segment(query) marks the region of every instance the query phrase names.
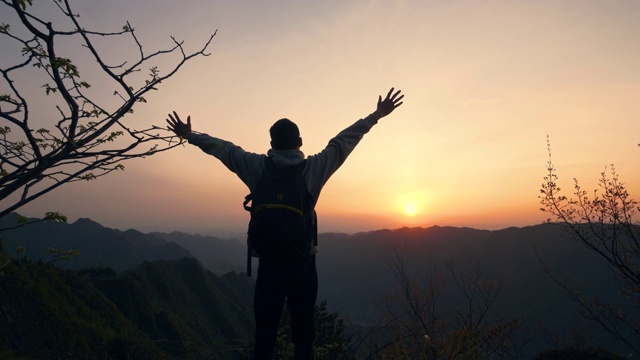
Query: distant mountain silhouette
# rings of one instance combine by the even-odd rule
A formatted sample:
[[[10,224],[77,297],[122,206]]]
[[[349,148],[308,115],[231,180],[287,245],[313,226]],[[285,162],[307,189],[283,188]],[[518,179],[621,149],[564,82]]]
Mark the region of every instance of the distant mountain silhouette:
[[[443,271],[445,259],[461,266],[469,262],[477,264],[485,278],[506,281],[509,285],[507,297],[510,303],[528,304],[523,309],[534,310],[531,303],[541,299],[540,294],[558,295],[555,285],[543,271],[545,266],[562,279],[572,274],[575,283],[589,288],[598,287],[598,291],[611,288],[611,276],[604,262],[579,243],[565,239],[559,227],[547,224],[520,228],[511,228],[493,231],[448,227],[408,228],[361,233],[353,235],[341,234],[325,234],[320,237],[319,266],[321,295],[340,311],[359,311],[361,316],[366,316],[372,300],[377,299],[394,286],[394,280],[386,263],[397,253],[405,254],[407,274],[418,276],[426,274],[429,269],[435,267]],[[516,306],[508,306],[515,312],[522,311]]]
[[[449,261],[459,268],[469,264],[477,264],[485,281],[505,281],[507,286],[495,305],[490,316],[497,318],[519,317],[530,327],[545,326],[557,334],[566,335],[572,330],[581,329],[587,338],[594,339],[611,351],[622,353],[627,350],[621,343],[581,317],[578,306],[561,293],[544,270],[545,267],[560,280],[570,279],[585,295],[597,296],[602,300],[618,304],[630,316],[640,320],[640,315],[618,288],[618,282],[604,261],[580,243],[569,239],[559,226],[550,223],[520,228],[510,228],[492,231],[449,227],[409,228],[376,231],[356,234],[323,234],[319,240],[320,247],[318,258],[320,284],[319,297],[327,300],[333,309],[366,322],[376,320],[376,306],[381,305],[384,295],[394,290],[397,285],[386,264],[398,252],[405,257],[407,274],[418,279],[434,268],[446,272],[445,261]],[[460,305],[465,301],[459,292],[447,291],[441,300],[445,304]],[[541,350],[550,345],[539,337],[530,343],[531,349]]]
[[[508,286],[494,307],[495,318],[517,316],[530,325],[542,324],[561,334],[585,325],[576,305],[559,292],[556,285],[544,271],[545,267],[559,279],[569,278],[583,293],[597,296],[606,301],[617,303],[622,299],[615,280],[605,262],[578,242],[568,239],[559,227],[550,223],[519,228],[514,227],[493,231],[454,227],[404,228],[393,230],[382,230],[353,234],[331,233],[320,234],[317,264],[319,269],[319,299],[328,300],[330,310],[341,312],[357,323],[370,323],[379,315],[375,309],[385,295],[394,290],[397,285],[387,266],[388,261],[396,254],[403,254],[407,273],[413,277],[424,276],[433,267],[445,272],[445,260],[459,267],[472,263],[478,265],[484,280],[506,282]],[[73,268],[107,266],[122,271],[151,260],[168,260],[194,256],[208,269],[219,274],[229,271],[244,272],[246,247],[241,241],[174,232],[145,234],[132,230],[123,232],[103,227],[87,219],[81,219],[72,224],[41,223],[1,233],[7,253],[15,246],[39,249],[49,246],[56,248],[79,249],[81,253],[78,259],[55,264]],[[238,285],[224,291],[234,291],[234,299],[245,299],[243,306],[251,304],[252,287],[240,286],[246,279],[245,274],[232,274],[228,279]],[[592,324],[588,323],[593,338],[601,338],[609,350],[623,352],[624,348],[617,341],[610,339]],[[459,294],[447,293],[442,301],[457,305],[463,300]],[[153,265],[147,264],[138,269],[135,276],[141,276],[142,269],[160,271],[161,262]],[[128,302],[136,302],[136,292],[131,292]],[[194,270],[194,276],[204,281],[201,274]],[[635,309],[622,307],[633,315]],[[155,291],[159,291],[161,284],[155,284]],[[545,344],[539,343],[537,348],[542,349]],[[152,290],[137,289],[146,293]]]
[[[101,266],[109,267],[119,272],[135,267],[145,261],[162,260],[174,260],[193,256],[190,252],[174,243],[169,243],[155,235],[145,234],[133,229],[125,231],[121,231],[105,227],[89,219],[82,218],[71,224],[60,223],[53,221],[45,221],[14,229],[0,232],[0,238],[3,243],[5,251],[10,255],[14,254],[17,247],[24,247],[27,251],[23,254],[34,260],[50,261],[51,256],[46,248],[70,250],[76,250],[80,251],[80,256],[72,256],[69,260],[57,262],[57,266],[70,269],[78,269]],[[0,219],[0,228],[16,225],[17,214]]]
[[[197,257],[203,264],[208,269],[218,274],[223,274],[231,271],[240,272],[245,271],[246,245],[236,240],[229,240],[221,239],[211,236],[192,235],[180,232],[163,233],[159,232],[149,233],[168,242],[174,243],[186,249]]]

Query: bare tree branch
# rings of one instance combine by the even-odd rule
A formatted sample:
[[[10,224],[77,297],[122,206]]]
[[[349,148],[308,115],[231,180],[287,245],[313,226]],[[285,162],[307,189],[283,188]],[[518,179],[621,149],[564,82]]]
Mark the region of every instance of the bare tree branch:
[[[137,104],[146,102],[145,95],[176,73],[188,62],[196,57],[211,55],[207,51],[216,33],[211,34],[201,48],[193,52],[184,51],[183,43],[171,37],[174,45],[167,49],[146,53],[131,24],[127,22],[123,29],[112,32],[98,32],[84,28],[67,0],[50,0],[69,22],[61,31],[50,21],[35,14],[32,9],[45,4],[11,0],[0,0],[0,6],[13,13],[23,29],[15,33],[8,24],[0,24],[0,35],[21,48],[23,59],[13,64],[0,64],[1,79],[9,93],[0,95],[0,145],[0,199],[4,205],[0,209],[0,218],[64,184],[82,180],[92,180],[124,168],[121,163],[127,160],[149,156],[174,148],[181,144],[167,131],[158,127],[143,129],[136,128],[128,118]],[[113,93],[120,103],[114,107],[102,105],[106,99],[90,97],[90,84],[81,78],[81,72],[72,56],[63,55],[58,48],[61,39],[72,40],[89,50],[94,62],[116,89]],[[34,94],[25,97],[16,83],[25,72],[40,75],[44,94],[61,101],[49,112],[48,124],[38,129],[31,126],[29,100]],[[107,63],[92,39],[96,37],[110,37],[116,39],[128,35],[138,49],[138,57],[113,65]],[[162,59],[179,53],[179,58],[165,70],[149,65],[149,72],[144,79],[130,79],[129,75],[140,72],[152,60]]]
[[[605,261],[611,271],[622,284],[620,291],[636,310],[640,310],[640,226],[636,219],[640,210],[638,202],[631,198],[625,186],[621,182],[613,164],[601,173],[597,188],[591,195],[580,187],[578,181],[574,178],[574,190],[571,198],[561,194],[555,167],[551,160],[551,146],[547,138],[549,158],[547,164],[547,173],[542,184],[539,198],[542,206],[541,210],[555,218],[546,221],[563,227],[570,238],[582,244]],[[595,298],[591,299],[582,293],[567,280],[559,280],[547,269],[547,274],[553,279],[562,291],[581,307],[583,316],[599,324],[602,328],[627,344],[636,352],[640,350],[636,345],[640,339],[640,325],[636,316],[622,312],[622,304],[606,304]]]
[[[441,272],[433,268],[419,278],[409,273],[407,267],[408,260],[405,251],[399,251],[387,260],[387,266],[391,275],[395,278],[397,288],[387,295],[381,307],[384,319],[365,335],[370,337],[370,351],[366,358],[431,359],[447,359],[470,358],[474,359],[505,358],[512,347],[518,346],[515,340],[515,330],[520,328],[521,322],[518,318],[502,319],[489,319],[488,313],[505,287],[503,283],[483,280],[482,274],[478,266],[470,263],[460,270],[450,262],[446,262],[448,272]],[[465,299],[460,305],[445,301],[452,298]],[[362,347],[367,340],[363,338],[357,344]],[[515,353],[522,350],[514,348]]]

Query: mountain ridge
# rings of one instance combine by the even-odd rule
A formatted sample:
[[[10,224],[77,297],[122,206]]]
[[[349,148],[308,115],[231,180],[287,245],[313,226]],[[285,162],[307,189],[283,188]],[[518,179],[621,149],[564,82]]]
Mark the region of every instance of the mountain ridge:
[[[433,270],[447,273],[450,263],[456,272],[468,266],[477,266],[483,279],[492,282],[504,282],[508,287],[496,302],[495,317],[519,317],[531,324],[550,324],[559,332],[568,331],[584,324],[575,305],[561,294],[549,276],[552,272],[559,280],[572,276],[572,282],[584,292],[615,303],[622,301],[616,288],[616,281],[604,261],[580,243],[568,239],[560,225],[547,223],[522,227],[509,227],[497,230],[486,230],[463,227],[439,226],[386,229],[350,234],[332,232],[319,234],[319,251],[317,260],[320,286],[318,299],[327,300],[330,311],[338,311],[357,323],[376,322],[376,309],[389,293],[397,289],[396,280],[390,272],[389,261],[401,260],[409,276],[416,280],[424,279]],[[95,241],[100,247],[109,242],[105,236],[111,234],[128,245],[127,250],[135,255],[128,256],[140,262],[143,268],[149,268],[150,249],[180,249],[202,267],[235,284],[224,291],[238,299],[243,306],[250,306],[252,289],[243,282],[247,279],[243,272],[246,259],[246,246],[239,241],[177,232],[144,234],[132,229],[124,232],[103,230],[88,218],[80,223],[81,228],[95,229],[102,234]],[[594,332],[593,338],[602,337],[612,351],[623,351],[620,343]],[[463,299],[460,295],[446,293],[443,302],[453,305],[459,304]],[[71,229],[73,224],[49,224],[50,234],[56,234],[50,229]],[[179,259],[163,259],[158,250],[156,267],[160,268],[163,261],[182,261]],[[87,233],[78,231],[82,239],[87,239]],[[621,309],[634,312],[634,308],[621,306]],[[160,289],[162,284],[156,284],[153,291]],[[202,284],[208,282],[198,274]],[[106,263],[102,261],[92,264],[96,266]],[[121,268],[120,272],[126,274],[129,270]],[[231,273],[224,269],[237,269]],[[177,256],[175,251],[168,256]]]
[[[41,221],[13,229],[1,231],[0,236],[7,254],[13,254],[17,248],[21,247],[25,249],[22,255],[32,259],[47,262],[51,260],[50,248],[58,250],[71,250],[80,252],[78,256],[71,256],[68,261],[57,263],[60,267],[70,269],[80,269],[101,266],[110,267],[119,272],[135,267],[145,261],[163,260],[176,260],[185,257],[194,257],[190,252],[174,243],[169,243],[152,234],[146,234],[134,229],[122,231],[106,227],[88,218],[81,218],[70,224],[57,222],[52,220]],[[16,224],[19,215],[12,214],[0,219],[0,229],[9,227]]]

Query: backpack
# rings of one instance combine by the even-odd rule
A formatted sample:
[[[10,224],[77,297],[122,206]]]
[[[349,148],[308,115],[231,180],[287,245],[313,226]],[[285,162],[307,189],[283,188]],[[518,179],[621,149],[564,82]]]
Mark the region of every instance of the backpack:
[[[267,258],[285,261],[308,256],[313,245],[317,244],[317,225],[313,199],[308,190],[302,174],[306,165],[306,160],[295,166],[283,168],[277,168],[271,159],[266,157],[264,171],[253,193],[246,196],[243,206],[251,215],[247,235],[248,252],[247,257],[247,275],[251,277],[251,258],[254,253],[261,258]]]

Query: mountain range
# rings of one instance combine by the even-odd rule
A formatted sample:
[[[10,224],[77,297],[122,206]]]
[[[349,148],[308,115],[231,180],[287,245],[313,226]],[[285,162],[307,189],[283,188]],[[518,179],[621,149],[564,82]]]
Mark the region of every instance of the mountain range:
[[[105,227],[89,219],[81,218],[71,224],[49,221],[36,222],[29,225],[10,230],[2,231],[0,235],[4,243],[5,249],[8,254],[14,254],[16,249],[20,247],[25,249],[23,254],[29,258],[47,261],[51,259],[52,255],[49,249],[79,251],[80,256],[72,256],[69,260],[58,264],[61,268],[74,269],[81,269],[93,267],[109,267],[119,272],[130,269],[140,264],[144,261],[163,260],[175,260],[193,256],[188,250],[175,244],[149,234],[144,234],[136,230],[121,231]],[[0,229],[15,226],[18,218],[18,214],[12,214],[0,220]],[[33,221],[38,219],[29,219]]]
[[[568,344],[571,331],[581,329],[586,342],[596,344],[614,352],[625,353],[624,345],[583,320],[576,305],[559,291],[551,276],[563,281],[568,279],[586,294],[621,304],[621,309],[636,315],[635,307],[629,307],[618,290],[618,284],[604,262],[581,244],[567,237],[560,226],[551,223],[532,226],[489,231],[454,227],[405,228],[348,234],[338,233],[324,233],[319,236],[318,268],[320,284],[319,299],[327,300],[330,310],[339,312],[353,324],[372,324],[379,320],[379,309],[390,294],[398,291],[398,282],[392,266],[401,264],[406,274],[417,281],[423,281],[436,272],[447,274],[451,283],[442,294],[442,302],[457,306],[464,305],[464,296],[453,280],[471,268],[484,283],[505,284],[489,315],[494,319],[519,318],[532,329],[543,326],[549,329],[549,337],[562,338]],[[79,256],[55,263],[58,268],[79,270],[100,267],[110,267],[114,273],[101,279],[94,276],[93,284],[120,308],[147,306],[143,297],[152,290],[134,282],[153,288],[156,293],[170,294],[169,285],[163,285],[167,276],[171,279],[168,284],[197,284],[188,289],[181,288],[191,309],[200,309],[198,314],[173,312],[174,319],[195,318],[202,319],[203,324],[212,322],[221,313],[237,314],[203,333],[219,339],[221,334],[246,335],[252,321],[250,316],[252,281],[243,273],[246,259],[246,247],[241,240],[219,238],[181,233],[144,233],[134,230],[121,231],[107,228],[87,219],[81,219],[70,225],[47,221],[0,233],[6,253],[10,253],[19,246],[25,247],[28,258],[45,260],[50,256],[46,248],[79,250]],[[147,327],[141,332],[148,335],[162,329],[161,321],[147,314],[145,320],[138,320]],[[536,335],[530,346],[536,351],[550,346],[551,340]],[[131,313],[123,312],[126,318],[136,318],[144,309],[139,308]],[[185,305],[168,302],[165,309],[179,309]],[[208,289],[199,295],[198,289]]]

